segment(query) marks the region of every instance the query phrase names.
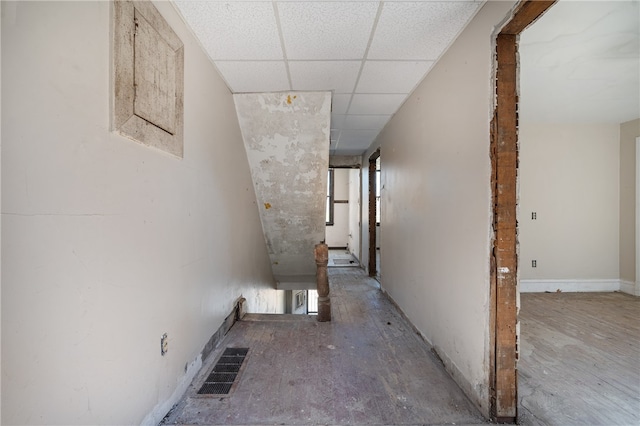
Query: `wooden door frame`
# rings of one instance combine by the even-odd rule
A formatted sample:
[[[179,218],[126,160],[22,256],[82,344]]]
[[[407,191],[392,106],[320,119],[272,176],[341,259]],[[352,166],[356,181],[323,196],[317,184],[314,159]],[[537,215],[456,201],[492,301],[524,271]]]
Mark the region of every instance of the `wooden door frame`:
[[[370,277],[376,277],[377,271],[376,253],[377,239],[377,231],[376,227],[377,223],[376,216],[376,162],[380,155],[380,150],[379,148],[369,156],[369,183],[368,187],[369,193],[369,250],[368,273]]]
[[[491,271],[490,352],[491,417],[499,423],[514,423],[517,419],[517,306],[517,219],[516,215],[517,193],[518,145],[517,133],[518,125],[517,105],[518,101],[518,39],[521,32],[535,21],[554,4],[556,0],[523,0],[515,7],[512,16],[501,29],[496,38],[495,62],[496,66],[496,102],[491,127],[491,155],[492,171],[491,182],[493,206],[493,237],[490,258]]]

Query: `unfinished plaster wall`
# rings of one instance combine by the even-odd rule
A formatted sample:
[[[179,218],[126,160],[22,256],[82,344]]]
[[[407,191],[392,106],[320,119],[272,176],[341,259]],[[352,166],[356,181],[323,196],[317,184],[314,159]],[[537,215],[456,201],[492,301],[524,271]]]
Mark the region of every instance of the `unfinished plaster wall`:
[[[489,139],[489,126],[493,95],[492,78],[492,34],[495,26],[503,20],[514,3],[506,2],[487,2],[383,130],[378,139],[381,149],[383,187],[381,192],[382,222],[384,236],[381,240],[382,286],[421,332],[433,345],[448,370],[484,414],[489,415],[489,261],[491,214]],[[373,146],[363,159],[367,160]],[[363,252],[368,243],[363,241]]]
[[[325,215],[329,143],[331,92],[293,92],[287,93],[237,94],[234,98],[245,147],[249,162],[265,238],[271,262],[271,266],[279,288],[286,289],[316,288],[314,246],[325,239]]]
[[[636,197],[636,138],[640,136],[640,119],[620,124],[620,229],[619,233],[620,237],[620,277],[624,285],[628,286],[635,284],[635,294],[640,296],[640,277],[636,276],[636,222],[636,215],[640,213],[636,211],[637,202]]]
[[[185,45],[184,159],[179,158],[110,133],[110,2],[2,2],[2,9],[2,384],[2,424],[157,424],[186,387],[201,364],[200,353],[240,296],[246,297],[249,312],[274,312],[278,303],[261,228],[249,170],[231,93],[168,1],[155,4]],[[168,334],[168,353],[161,357],[159,340],[164,332]]]
[[[519,164],[519,213],[520,277],[521,291],[554,291],[558,288],[564,291],[619,290],[620,137],[618,124],[586,124],[521,122],[519,128],[520,159]],[[532,220],[532,212],[536,212],[536,219]],[[536,267],[532,267],[532,260],[536,260]]]

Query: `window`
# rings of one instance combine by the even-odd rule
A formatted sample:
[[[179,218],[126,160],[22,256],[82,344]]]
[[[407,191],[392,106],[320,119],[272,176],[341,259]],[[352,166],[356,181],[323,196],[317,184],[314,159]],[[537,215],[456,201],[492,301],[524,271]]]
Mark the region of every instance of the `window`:
[[[327,192],[326,215],[326,225],[332,226],[334,218],[334,169],[328,169],[327,188]]]
[[[381,218],[380,211],[381,179],[381,168],[380,157],[378,157],[376,161],[376,224],[380,226],[380,216]]]

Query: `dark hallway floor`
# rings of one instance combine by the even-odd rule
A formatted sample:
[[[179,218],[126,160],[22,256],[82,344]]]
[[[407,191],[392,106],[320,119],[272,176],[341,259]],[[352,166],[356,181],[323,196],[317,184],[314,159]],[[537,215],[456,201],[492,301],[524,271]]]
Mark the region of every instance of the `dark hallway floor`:
[[[278,315],[249,315],[234,325],[215,352],[209,356],[201,372],[178,405],[162,423],[167,424],[462,424],[484,424],[485,420],[446,372],[427,344],[421,340],[379,289],[377,282],[367,277],[360,268],[330,268],[333,322],[317,323],[315,317]],[[197,397],[197,390],[225,347],[249,347],[250,351],[236,388],[227,398]]]

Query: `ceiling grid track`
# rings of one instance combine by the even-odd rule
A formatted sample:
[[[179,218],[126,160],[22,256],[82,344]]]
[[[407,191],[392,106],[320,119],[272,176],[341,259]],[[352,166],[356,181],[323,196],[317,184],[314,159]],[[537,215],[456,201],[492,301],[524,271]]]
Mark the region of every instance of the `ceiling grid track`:
[[[280,40],[286,73],[287,78],[289,86],[289,90],[293,90],[293,86],[289,64],[284,37],[280,20],[280,15],[278,10],[277,1],[272,1],[277,28],[278,34]]]
[[[384,2],[382,0],[379,4],[366,48],[361,63],[356,79],[351,97],[349,101],[347,107],[346,112],[348,115],[353,99],[353,95],[357,92],[357,88],[360,81],[365,64],[367,60],[369,51],[374,38],[377,26],[384,6]],[[335,146],[334,151],[338,149],[340,145],[340,136]]]

